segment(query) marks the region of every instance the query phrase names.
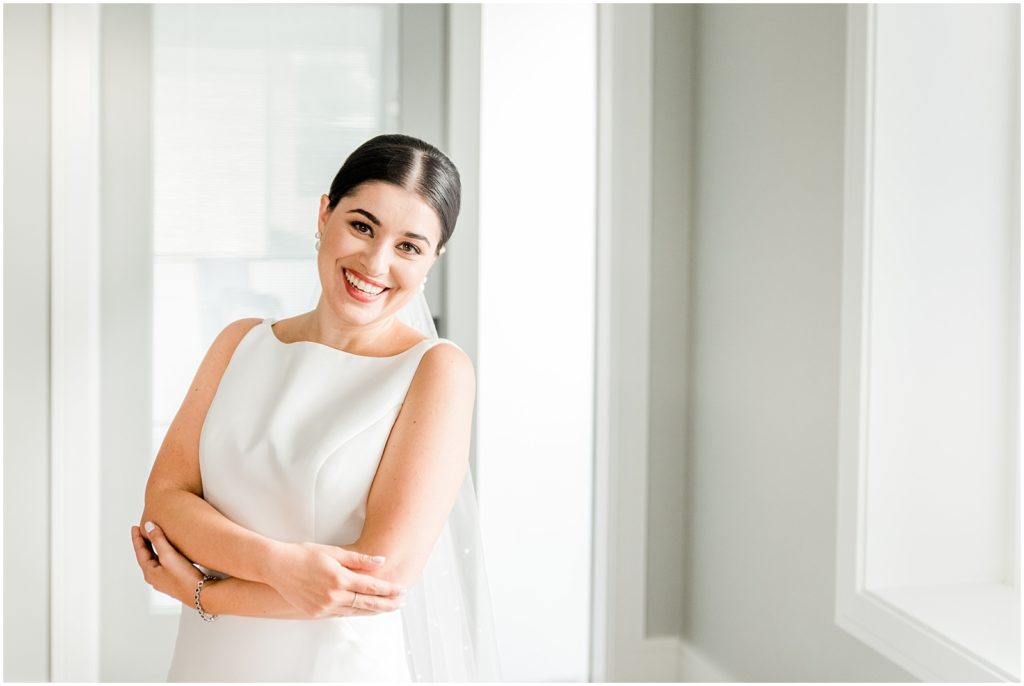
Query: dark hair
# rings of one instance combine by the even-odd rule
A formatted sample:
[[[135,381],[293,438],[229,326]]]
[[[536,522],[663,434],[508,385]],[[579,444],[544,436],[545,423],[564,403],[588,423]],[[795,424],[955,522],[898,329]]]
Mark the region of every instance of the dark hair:
[[[460,207],[461,183],[458,171],[448,157],[434,146],[418,138],[401,134],[381,134],[363,143],[349,155],[336,175],[330,187],[328,209],[333,210],[341,199],[353,193],[358,186],[369,181],[384,181],[417,193],[434,209],[441,221],[441,238],[436,250],[437,254],[453,233]]]

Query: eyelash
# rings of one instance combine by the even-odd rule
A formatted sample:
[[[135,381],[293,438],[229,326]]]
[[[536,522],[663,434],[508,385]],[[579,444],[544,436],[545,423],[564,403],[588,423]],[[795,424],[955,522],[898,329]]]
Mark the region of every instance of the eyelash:
[[[400,244],[409,246],[413,250],[402,250],[408,254],[422,254],[422,251],[413,243],[407,241]],[[372,228],[363,222],[355,221],[351,222],[351,224],[360,234],[367,235],[367,234],[359,229],[360,226],[370,230],[372,233]]]

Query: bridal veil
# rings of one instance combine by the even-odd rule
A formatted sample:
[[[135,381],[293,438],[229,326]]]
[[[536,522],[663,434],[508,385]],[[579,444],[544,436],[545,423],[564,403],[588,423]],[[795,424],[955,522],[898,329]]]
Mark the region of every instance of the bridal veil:
[[[435,682],[500,681],[500,670],[490,598],[480,533],[478,508],[471,468],[467,469],[455,503],[418,581],[409,589],[405,606],[401,609],[405,630],[408,664],[414,680]],[[400,320],[432,338],[437,338],[437,332],[424,294],[421,290],[398,314]]]

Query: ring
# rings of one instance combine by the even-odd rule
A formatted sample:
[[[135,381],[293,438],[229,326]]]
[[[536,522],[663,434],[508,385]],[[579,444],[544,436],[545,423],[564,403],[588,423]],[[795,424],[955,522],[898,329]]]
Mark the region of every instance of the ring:
[[[355,608],[356,606],[355,604],[356,598],[358,595],[358,593],[354,592],[353,600],[351,606],[351,607]]]

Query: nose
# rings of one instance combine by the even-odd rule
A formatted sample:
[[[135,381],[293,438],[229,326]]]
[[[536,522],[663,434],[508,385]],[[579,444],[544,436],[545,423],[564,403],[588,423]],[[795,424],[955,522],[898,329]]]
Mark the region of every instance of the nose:
[[[381,241],[374,241],[366,246],[361,255],[360,263],[364,274],[369,277],[374,278],[380,278],[386,275],[388,268],[388,254],[385,242]]]

